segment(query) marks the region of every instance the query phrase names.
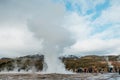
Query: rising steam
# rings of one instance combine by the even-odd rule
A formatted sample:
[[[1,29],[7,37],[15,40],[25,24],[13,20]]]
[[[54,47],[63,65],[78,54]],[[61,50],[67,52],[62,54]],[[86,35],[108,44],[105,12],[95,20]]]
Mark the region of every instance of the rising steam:
[[[64,73],[65,71],[64,65],[62,63],[58,58],[59,56],[59,54],[63,53],[65,47],[71,46],[70,45],[74,42],[71,39],[71,37],[69,31],[68,32],[65,28],[61,27],[62,26],[57,24],[61,24],[61,21],[60,20],[55,18],[53,19],[49,22],[48,22],[47,18],[44,18],[42,21],[40,17],[36,17],[38,18],[35,18],[29,21],[28,23],[29,29],[33,32],[35,37],[40,40],[42,39],[43,41],[43,53],[45,57],[44,62],[45,60],[44,64],[47,64],[43,67],[46,68],[47,66],[47,69],[43,69],[46,71],[44,72],[51,73]],[[45,22],[47,23],[42,23]]]

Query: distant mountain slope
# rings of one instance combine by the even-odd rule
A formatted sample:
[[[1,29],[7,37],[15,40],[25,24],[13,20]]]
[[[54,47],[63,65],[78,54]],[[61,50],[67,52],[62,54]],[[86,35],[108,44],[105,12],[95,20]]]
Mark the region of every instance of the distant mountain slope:
[[[44,56],[42,55],[36,54],[38,55],[29,55],[21,57],[15,58],[1,58],[0,61],[0,71],[7,69],[8,70],[15,70],[13,69],[17,68],[21,70],[29,70],[33,67],[31,66],[35,66],[37,70],[37,71],[41,71],[43,68]],[[106,68],[108,67],[107,63],[105,59],[105,56],[90,55],[79,57],[72,55],[71,55],[64,57],[60,57],[61,61],[62,60],[66,67],[66,69],[72,69],[74,72],[76,68],[77,69],[81,67],[83,68],[88,67],[94,67],[101,68],[99,67]],[[112,55],[114,56],[108,56],[109,58],[109,60],[112,64],[113,65],[116,67],[116,66],[119,67],[120,67],[120,63],[117,60],[118,56]]]

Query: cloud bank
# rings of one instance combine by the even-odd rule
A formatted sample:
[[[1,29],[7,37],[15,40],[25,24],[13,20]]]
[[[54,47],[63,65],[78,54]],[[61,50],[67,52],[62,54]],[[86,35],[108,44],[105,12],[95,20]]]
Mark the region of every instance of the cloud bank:
[[[71,5],[69,5],[69,8],[67,8],[72,14],[71,13],[68,22],[67,20],[66,26],[69,26],[70,29],[76,39],[76,43],[75,44],[71,46],[71,48],[66,49],[66,53],[77,55],[112,55],[120,55],[120,31],[119,33],[120,25],[120,21],[119,17],[120,11],[119,13],[120,6],[118,5],[120,2],[118,1],[114,2],[114,0],[102,0],[99,2],[98,0],[96,4],[93,3],[96,3],[91,0],[90,1],[94,5],[92,5],[89,7],[90,3],[89,3],[85,0],[84,1],[84,3],[82,0],[78,0],[77,2],[73,0],[70,1]],[[82,3],[83,6],[80,5]],[[79,5],[79,9],[77,6]],[[89,4],[89,5],[85,5],[88,4]],[[84,11],[81,10],[83,9]],[[66,4],[68,4],[67,2]]]

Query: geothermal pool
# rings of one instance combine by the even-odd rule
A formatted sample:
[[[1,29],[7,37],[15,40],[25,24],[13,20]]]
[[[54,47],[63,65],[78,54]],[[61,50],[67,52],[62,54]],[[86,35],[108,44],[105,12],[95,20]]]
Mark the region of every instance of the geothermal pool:
[[[102,74],[98,73],[82,73],[68,74],[62,74],[54,73],[48,74],[36,73],[32,74],[34,73],[0,73],[0,80],[120,80],[120,75],[117,73],[106,73]]]

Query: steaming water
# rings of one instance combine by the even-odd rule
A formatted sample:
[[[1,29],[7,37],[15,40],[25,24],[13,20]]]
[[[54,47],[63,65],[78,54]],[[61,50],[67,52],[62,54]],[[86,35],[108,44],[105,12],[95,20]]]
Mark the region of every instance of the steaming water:
[[[119,57],[117,59],[118,62],[120,62],[120,54]]]
[[[56,54],[51,54],[53,55],[49,54],[51,55],[45,55],[45,63],[48,65],[46,65],[42,66],[46,68],[46,66],[48,67],[47,68],[45,72],[48,73],[65,73],[65,69],[64,65],[58,58]]]
[[[65,66],[59,58],[59,55],[57,51],[51,51],[49,50],[51,53],[46,52],[45,55],[43,68],[43,72],[41,72],[46,74],[47,73],[59,73],[68,74],[69,72],[69,74],[73,72],[71,72],[66,70],[65,67]],[[57,49],[56,48],[56,50],[57,50]],[[56,53],[55,54],[55,52],[56,52]]]
[[[109,67],[113,68],[113,66],[109,60],[108,56],[106,56],[105,59]]]
[[[13,63],[14,67],[14,70],[12,71],[18,72],[18,65],[16,60],[14,60],[14,65]]]

